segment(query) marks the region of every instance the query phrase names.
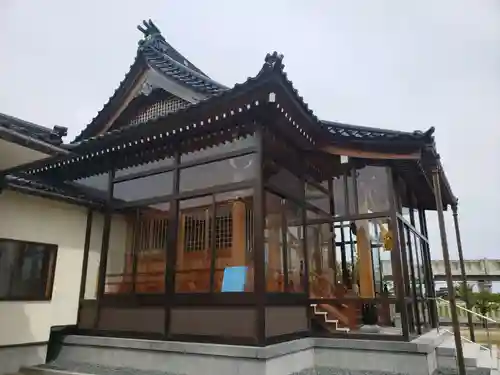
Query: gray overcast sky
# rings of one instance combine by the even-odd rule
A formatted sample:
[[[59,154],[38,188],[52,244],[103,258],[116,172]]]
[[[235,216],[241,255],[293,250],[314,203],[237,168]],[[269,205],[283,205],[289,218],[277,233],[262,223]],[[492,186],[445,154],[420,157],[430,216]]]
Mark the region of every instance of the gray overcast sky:
[[[500,182],[500,0],[299,0],[205,1],[199,0],[159,1],[95,0],[79,1],[57,0],[36,1],[22,0],[0,0],[0,111],[47,126],[59,125],[68,126],[71,139],[95,116],[123,78],[134,58],[140,34],[135,27],[144,19],[152,18],[168,41],[195,64],[216,80],[230,86],[258,73],[267,52],[278,51],[285,55],[285,69],[296,87],[319,117],[331,120],[403,130],[425,129],[435,125],[438,148],[455,193],[459,197],[464,249],[467,258],[499,257],[497,237],[500,200],[495,192]],[[430,219],[434,258],[442,257],[435,218]],[[456,253],[451,213],[447,213],[447,228],[453,258]]]

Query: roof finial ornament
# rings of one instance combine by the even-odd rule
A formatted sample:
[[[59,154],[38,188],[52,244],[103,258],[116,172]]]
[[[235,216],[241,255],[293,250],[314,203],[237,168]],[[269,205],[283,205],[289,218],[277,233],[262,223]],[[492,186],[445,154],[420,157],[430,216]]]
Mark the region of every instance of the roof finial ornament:
[[[275,50],[272,54],[267,54],[265,59],[265,63],[269,68],[283,70],[284,66],[283,61],[282,63],[283,59],[284,56],[282,54],[278,54]]]
[[[141,31],[144,35],[146,40],[150,39],[155,36],[161,36],[161,33],[157,26],[153,23],[151,19],[147,20],[149,21],[144,20],[142,24],[137,26],[138,30]]]

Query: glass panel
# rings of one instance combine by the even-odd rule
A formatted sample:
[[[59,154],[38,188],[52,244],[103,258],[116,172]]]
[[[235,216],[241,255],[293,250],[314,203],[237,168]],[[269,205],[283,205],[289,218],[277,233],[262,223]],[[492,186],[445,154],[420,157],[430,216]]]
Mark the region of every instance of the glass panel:
[[[44,245],[26,244],[21,254],[22,260],[20,267],[12,280],[11,289],[12,296],[45,296],[44,285],[45,276],[43,271],[44,255],[46,249]]]
[[[133,290],[132,280],[133,260],[132,252],[133,246],[133,236],[135,219],[135,215],[113,215],[111,221],[109,244],[106,267],[105,292],[107,294],[131,293]]]
[[[123,177],[129,175],[131,175],[136,173],[149,171],[157,168],[170,166],[174,164],[174,157],[168,157],[163,159],[144,164],[139,165],[121,169],[115,171],[115,177]]]
[[[215,229],[211,223],[209,236],[210,242],[215,248],[214,277],[214,292],[253,292],[254,277],[253,270],[253,231],[254,223],[253,211],[252,190],[245,190],[215,195],[216,206],[215,221]],[[211,239],[214,233],[216,238]]]
[[[142,209],[139,216],[134,229],[134,255],[132,259],[136,261],[135,270],[135,276],[134,280],[136,293],[165,293],[165,273],[167,258],[169,220],[169,212],[170,206],[168,202],[162,204],[154,205],[147,209]]]
[[[55,265],[55,247],[50,245],[10,240],[0,240],[0,297],[7,298],[33,300],[42,300],[50,297],[51,292],[53,272]]]
[[[333,187],[335,210],[335,216],[344,216],[355,213],[355,208],[354,199],[355,195],[354,188],[354,182],[352,176],[347,175],[343,175],[333,179]]]
[[[335,285],[335,271],[331,266],[330,256],[331,252],[331,238],[330,225],[326,222],[325,224],[307,225],[307,246],[309,259],[310,287],[310,296],[313,298],[333,298]]]
[[[420,218],[419,211],[420,210],[416,209],[414,211],[414,226],[416,230],[418,233],[422,233],[421,231]]]
[[[357,181],[358,201],[359,213],[368,213],[388,211],[390,209],[389,198],[388,171],[386,167],[372,166],[367,166],[357,170]]]
[[[286,200],[276,195],[270,193],[266,193],[265,206],[266,210],[265,229],[265,251],[266,273],[266,288],[267,292],[284,292],[285,288],[284,271],[284,261],[283,256],[284,252],[285,240],[283,233],[284,225],[284,213]]]
[[[300,206],[289,200],[286,200],[284,209],[286,242],[288,282],[288,291],[294,293],[305,293],[305,283],[307,275],[305,273],[305,268],[304,233],[303,210]]]
[[[179,230],[177,248],[176,278],[175,291],[178,293],[199,293],[210,292],[210,275],[212,251],[211,252],[210,234],[214,216],[212,203],[213,199],[212,195],[192,200],[185,200],[180,202],[179,223]]]
[[[215,186],[239,182],[251,179],[255,177],[255,167],[254,162],[255,158],[255,154],[249,154],[212,163],[200,165],[180,170],[180,190],[181,192],[207,188]]]
[[[15,273],[19,257],[23,248],[23,244],[21,242],[13,241],[0,241],[0,297],[7,298],[10,294],[10,289],[11,281]]]
[[[90,188],[106,193],[108,188],[108,184],[109,178],[107,173],[103,174],[102,174],[89,177],[75,180],[74,183],[77,185],[82,185],[85,187]]]
[[[265,183],[270,186],[274,186],[288,195],[296,198],[303,199],[304,193],[304,183],[298,177],[288,170],[280,166],[273,161],[269,160],[270,161],[266,161],[263,174],[264,174]]]
[[[326,213],[330,213],[330,202],[328,194],[317,188],[313,185],[309,183],[305,183],[305,197],[307,202],[322,210]]]
[[[135,179],[117,183],[114,184],[114,190],[113,195],[115,199],[120,199],[126,201],[131,202],[143,199],[151,198],[168,195],[173,193],[173,182],[174,172],[167,172],[141,178]]]
[[[390,294],[389,285],[384,282],[385,277],[382,265],[383,260],[390,261],[390,252],[392,249],[392,236],[389,229],[387,217],[367,220],[358,220],[355,222],[339,222],[335,223],[335,236],[337,263],[337,267],[341,269],[343,276],[342,278],[338,278],[349,292],[364,298],[373,298],[379,295],[386,294]]]
[[[413,298],[417,296],[416,287],[415,273],[415,269],[413,266],[414,262],[413,247],[413,243],[411,240],[411,233],[412,233],[407,225],[403,223],[404,233],[404,240],[406,256],[406,264],[408,276],[407,289],[405,295]],[[413,333],[415,331],[417,326],[418,304],[413,303],[408,305],[408,312],[410,320],[410,329]]]
[[[350,222],[344,221],[334,223],[334,230],[335,246],[337,277],[337,282],[341,283],[346,289],[352,289],[352,273],[354,253],[355,244],[354,242],[352,233],[350,229]]]
[[[229,142],[197,151],[184,154],[181,155],[181,163],[189,161],[193,161],[199,159],[242,149],[256,145],[255,136],[251,135],[246,136],[246,137],[233,140]]]

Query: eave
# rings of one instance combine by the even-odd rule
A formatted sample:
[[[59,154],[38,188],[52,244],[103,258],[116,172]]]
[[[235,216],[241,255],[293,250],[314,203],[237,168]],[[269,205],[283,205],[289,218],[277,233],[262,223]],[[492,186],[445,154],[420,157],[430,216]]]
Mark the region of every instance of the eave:
[[[42,141],[30,136],[0,126],[0,139],[2,139],[39,152],[49,155],[69,154],[68,150],[62,147],[56,146],[52,144]]]

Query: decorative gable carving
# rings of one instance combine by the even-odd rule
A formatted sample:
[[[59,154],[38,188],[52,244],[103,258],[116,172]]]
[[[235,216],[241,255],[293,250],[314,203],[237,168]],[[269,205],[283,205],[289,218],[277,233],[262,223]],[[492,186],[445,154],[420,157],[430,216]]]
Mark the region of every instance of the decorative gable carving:
[[[147,122],[165,116],[169,113],[173,113],[182,108],[184,108],[190,104],[186,101],[177,97],[173,96],[167,99],[158,101],[153,104],[139,110],[138,114],[130,121],[129,125],[135,125]]]

